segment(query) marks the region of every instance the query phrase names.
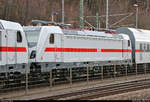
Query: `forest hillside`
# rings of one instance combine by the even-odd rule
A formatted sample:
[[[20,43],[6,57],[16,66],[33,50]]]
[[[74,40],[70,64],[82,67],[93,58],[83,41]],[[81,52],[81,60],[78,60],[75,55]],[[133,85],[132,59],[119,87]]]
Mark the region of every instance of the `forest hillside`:
[[[52,16],[50,16],[54,13],[58,13],[57,14],[54,18],[55,22],[61,22],[62,15],[61,10],[62,7],[61,0],[0,0],[0,19],[2,19],[14,21],[21,23],[23,25],[29,25],[33,19],[46,20],[50,21],[52,20]],[[150,29],[150,19],[149,21],[150,15],[150,11],[149,7],[150,5],[150,1],[148,0],[109,0],[109,13],[110,15],[109,20],[110,28],[115,28],[121,26],[129,26],[134,27],[135,25],[135,21],[136,7],[132,6],[135,4],[138,4],[139,12],[139,28]],[[86,21],[87,22],[94,26],[96,26],[97,22],[96,21],[96,13],[100,16],[98,24],[99,24],[101,28],[104,28],[105,26],[106,5],[106,0],[84,0],[84,17]],[[80,14],[80,0],[64,0],[65,2],[65,23],[67,23],[72,24],[74,28],[79,28],[80,22],[79,18]],[[89,26],[86,22],[84,26]]]

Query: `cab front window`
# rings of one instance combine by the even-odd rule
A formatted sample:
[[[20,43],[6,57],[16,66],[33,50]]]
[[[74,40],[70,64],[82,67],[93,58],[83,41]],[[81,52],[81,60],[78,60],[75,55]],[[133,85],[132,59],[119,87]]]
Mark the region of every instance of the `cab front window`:
[[[40,30],[28,30],[26,31],[25,31],[28,43],[29,47],[33,47],[36,46],[38,41],[39,37]]]

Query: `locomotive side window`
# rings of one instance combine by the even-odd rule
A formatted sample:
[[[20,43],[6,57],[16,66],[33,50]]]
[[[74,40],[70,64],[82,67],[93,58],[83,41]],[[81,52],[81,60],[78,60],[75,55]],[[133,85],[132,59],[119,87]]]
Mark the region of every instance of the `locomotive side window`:
[[[144,44],[144,52],[146,49],[146,44]]]
[[[52,44],[54,44],[54,34],[51,34],[49,39],[49,43]]]
[[[149,52],[149,44],[147,44],[147,49]]]
[[[17,42],[20,43],[22,42],[22,36],[20,31],[17,31]]]
[[[142,50],[142,44],[140,44],[140,50]]]
[[[130,40],[128,40],[128,47],[130,47]]]

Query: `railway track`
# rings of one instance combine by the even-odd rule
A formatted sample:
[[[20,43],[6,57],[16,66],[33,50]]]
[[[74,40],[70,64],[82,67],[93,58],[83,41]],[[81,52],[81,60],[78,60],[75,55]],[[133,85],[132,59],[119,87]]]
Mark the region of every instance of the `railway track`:
[[[140,80],[125,82],[119,83],[107,85],[98,87],[85,89],[77,91],[76,91],[65,93],[58,95],[47,97],[40,98],[37,100],[87,100],[105,96],[117,94],[121,93],[125,93],[126,92],[138,90],[146,88],[150,88],[150,79],[142,79],[144,80]]]

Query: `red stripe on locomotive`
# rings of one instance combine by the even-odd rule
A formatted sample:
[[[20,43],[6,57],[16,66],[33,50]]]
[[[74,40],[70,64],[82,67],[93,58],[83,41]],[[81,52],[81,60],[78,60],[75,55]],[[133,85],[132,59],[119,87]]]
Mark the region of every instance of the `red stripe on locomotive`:
[[[0,47],[0,52],[27,52],[26,48],[24,47]]]
[[[95,48],[47,48],[46,47],[45,52],[100,52]],[[131,52],[131,49],[101,49],[101,52]]]

